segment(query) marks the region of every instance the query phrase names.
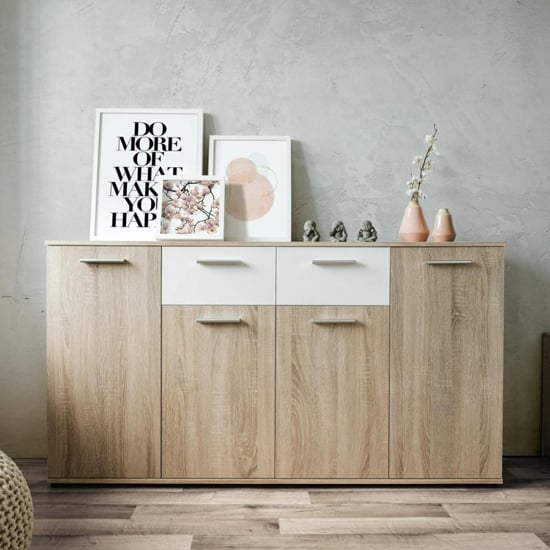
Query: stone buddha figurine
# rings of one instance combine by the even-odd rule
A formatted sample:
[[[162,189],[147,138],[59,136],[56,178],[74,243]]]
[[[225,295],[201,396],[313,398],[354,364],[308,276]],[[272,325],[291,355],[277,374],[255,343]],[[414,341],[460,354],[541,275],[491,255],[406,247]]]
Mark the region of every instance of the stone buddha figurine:
[[[303,240],[305,242],[318,242],[320,239],[320,235],[316,227],[316,222],[312,220],[307,220],[304,225]]]
[[[370,220],[365,220],[361,226],[358,232],[357,241],[364,242],[375,242],[377,239],[377,232]]]
[[[332,225],[330,233],[329,232],[330,241],[337,242],[346,242],[348,234],[342,221],[335,221]]]

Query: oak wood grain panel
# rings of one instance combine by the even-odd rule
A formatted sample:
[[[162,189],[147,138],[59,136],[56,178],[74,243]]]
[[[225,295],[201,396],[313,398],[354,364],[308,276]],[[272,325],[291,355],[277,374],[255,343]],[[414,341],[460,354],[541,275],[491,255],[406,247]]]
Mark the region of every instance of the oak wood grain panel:
[[[391,259],[391,347],[390,478],[501,478],[502,448],[502,367],[503,333],[503,250],[498,248],[447,248],[434,249],[393,249]],[[427,265],[426,260],[472,260],[472,265]]]
[[[274,478],[274,332],[275,312],[273,306],[163,306],[163,478]],[[241,324],[201,324],[196,321],[200,318],[241,318]]]
[[[470,485],[501,485],[503,482],[502,478],[434,478],[420,480],[416,478],[284,478],[191,478],[175,477],[160,479],[156,478],[148,479],[141,478],[137,479],[116,479],[102,478],[101,480],[76,478],[55,479],[49,478],[48,482],[55,485],[61,485],[74,483],[83,484],[90,484],[99,483],[109,485],[133,484],[156,485],[184,484],[191,485],[208,485],[212,484],[243,485],[301,485],[305,484],[314,485],[406,485],[410,484],[435,485],[447,485],[451,484]]]
[[[505,247],[505,242],[462,242],[440,243],[431,242],[413,243],[405,243],[397,241],[389,242],[378,241],[373,243],[354,241],[344,243],[338,242],[288,242],[224,241],[226,242],[200,240],[192,241],[139,241],[80,241],[48,240],[44,242],[48,246],[88,246],[92,245],[101,246],[136,246],[171,247],[206,247],[213,246],[236,247],[242,246],[253,247],[304,247],[309,248],[322,247],[349,248],[360,247],[370,248],[383,247],[402,247],[406,248],[417,247],[429,248],[448,247],[484,247],[488,246]]]
[[[373,307],[333,306],[277,306],[276,474],[276,478],[388,478],[388,308],[383,306]],[[314,324],[311,320],[320,318],[352,318],[358,321],[354,324]]]
[[[160,249],[151,247],[67,247],[48,247],[48,353],[48,412],[49,476],[53,478],[155,478],[160,476]],[[119,265],[81,263],[79,258],[100,258],[127,258],[127,263]]]

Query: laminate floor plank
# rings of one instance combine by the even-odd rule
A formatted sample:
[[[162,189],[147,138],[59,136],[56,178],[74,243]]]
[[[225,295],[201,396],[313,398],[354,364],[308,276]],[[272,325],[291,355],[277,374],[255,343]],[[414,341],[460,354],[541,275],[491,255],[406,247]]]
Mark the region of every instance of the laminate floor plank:
[[[224,488],[216,492],[209,504],[224,505],[238,504],[277,505],[282,504],[308,506],[311,502],[308,490],[300,489],[295,490],[282,488],[259,488],[253,487],[249,488],[239,489]]]
[[[544,532],[550,530],[550,504],[507,503],[505,504],[479,504],[475,505],[467,504],[459,504],[443,505],[449,514],[464,531],[482,531],[486,532],[499,531],[515,531]]]
[[[313,489],[309,491],[312,504],[337,503],[392,503],[399,504],[410,503],[439,504],[448,503],[503,502],[507,500],[503,489],[485,488],[470,488],[458,487],[454,488],[424,487],[389,487],[387,488],[355,488]]]
[[[193,539],[192,550],[333,550],[548,550],[547,546],[535,535],[528,533],[458,533],[456,534],[414,535],[410,536],[396,535],[280,535],[276,537],[260,537],[256,536],[244,537],[231,537],[198,536]]]
[[[109,536],[86,536],[64,537],[50,537],[42,536],[34,537],[32,543],[31,550],[81,550],[90,549],[113,550],[191,550],[192,536],[184,535],[119,535]]]
[[[181,489],[173,491],[148,491],[147,489],[131,491],[125,490],[107,490],[92,488],[86,486],[76,490],[41,493],[33,493],[33,499],[36,504],[43,505],[68,504],[76,506],[96,504],[97,505],[126,505],[135,506],[149,504],[159,505],[208,504],[213,498],[213,492],[195,493],[188,493]]]
[[[504,490],[504,494],[506,502],[525,503],[550,503],[550,484],[543,485],[546,481],[533,481],[527,486],[519,486]]]
[[[438,504],[380,504],[376,503],[358,504],[333,504],[309,505],[303,507],[287,506],[228,505],[209,506],[192,505],[188,506],[155,506],[141,505],[136,507],[132,519],[152,519],[162,517],[180,518],[201,517],[208,516],[214,520],[228,518],[236,519],[247,518],[277,519],[284,518],[297,518],[304,517],[308,518],[369,517],[449,517],[442,505]]]
[[[317,535],[336,534],[403,534],[408,535],[442,533],[447,533],[459,531],[457,524],[452,518],[427,518],[423,517],[405,518],[366,518],[351,517],[347,518],[280,518],[279,525],[281,534],[313,534]]]
[[[529,519],[546,520],[550,522],[550,503],[528,503],[506,502],[504,503],[486,503],[464,504],[443,504],[442,507],[446,510],[450,517],[454,517],[463,520],[474,520],[487,517],[494,518],[500,518],[507,521],[518,521],[529,518]]]
[[[510,457],[512,458],[505,458],[503,471],[505,478],[534,479],[550,479],[550,461],[548,457]]]
[[[77,519],[71,518],[66,519],[35,519],[33,531],[33,536],[48,537],[72,537],[82,535],[92,536],[107,535],[138,534],[150,534],[148,533],[136,533],[136,531],[128,532],[131,520],[117,519],[91,518],[81,518]]]
[[[47,492],[39,492],[32,496],[37,504],[59,504],[68,503],[76,505],[81,504],[141,505],[233,505],[237,504],[258,505],[289,505],[302,506],[310,504],[310,498],[307,490],[293,490],[269,488],[250,488],[240,489],[222,488],[217,490],[177,489],[162,490],[152,487],[133,490],[129,489],[108,487],[99,489],[92,486],[86,486],[78,488],[54,490]]]
[[[537,458],[522,459],[514,458],[504,460],[505,482],[503,486],[351,486],[253,486],[184,486],[48,485],[45,460],[17,461],[30,484],[35,510],[35,525],[32,549],[175,550],[263,550],[550,550],[550,460]]]
[[[146,535],[179,534],[194,535],[207,534],[216,535],[279,534],[279,522],[275,519],[218,519],[214,520],[207,515],[200,518],[171,517],[143,518],[126,520],[108,519],[36,519],[34,525],[34,534],[44,536],[76,536],[81,534],[96,535]]]
[[[15,459],[20,469],[24,472],[26,480],[28,481],[33,479],[46,480],[47,476],[47,461],[42,458],[29,458],[25,459]]]
[[[84,504],[80,505],[62,504],[34,504],[34,515],[35,519],[60,519],[83,518],[127,519],[130,519],[136,508],[135,506],[127,505],[92,505]]]
[[[537,469],[535,470],[523,467],[512,467],[507,469],[507,473],[511,478],[518,479],[548,480],[550,477],[550,467],[546,469]]]

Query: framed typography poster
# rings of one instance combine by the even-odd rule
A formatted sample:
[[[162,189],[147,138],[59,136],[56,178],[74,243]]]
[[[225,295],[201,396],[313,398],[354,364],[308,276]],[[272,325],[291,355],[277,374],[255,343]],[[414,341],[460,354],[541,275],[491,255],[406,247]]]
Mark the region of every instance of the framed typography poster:
[[[179,178],[202,173],[203,113],[201,109],[96,109],[96,124],[90,238],[96,240],[146,241],[155,239],[159,230],[158,206],[162,193],[160,181],[164,178]]]

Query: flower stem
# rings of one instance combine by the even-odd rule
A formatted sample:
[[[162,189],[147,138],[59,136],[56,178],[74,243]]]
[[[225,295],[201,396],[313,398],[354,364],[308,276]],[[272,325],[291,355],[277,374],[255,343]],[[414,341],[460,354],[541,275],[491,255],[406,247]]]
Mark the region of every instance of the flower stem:
[[[434,140],[437,134],[438,130],[436,125],[434,122],[434,132],[432,136],[432,140],[427,150],[420,168],[419,176],[420,178],[420,183],[417,185],[420,186],[424,179],[423,173],[426,163],[433,148],[434,142]]]

